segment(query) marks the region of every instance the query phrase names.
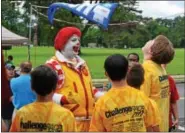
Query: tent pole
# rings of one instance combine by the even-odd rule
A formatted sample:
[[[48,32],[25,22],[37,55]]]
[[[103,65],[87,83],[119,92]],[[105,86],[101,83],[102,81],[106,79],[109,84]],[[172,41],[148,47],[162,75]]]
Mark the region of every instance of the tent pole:
[[[29,39],[28,52],[28,61],[30,61],[30,52],[31,38],[31,30],[32,16],[32,7],[31,3],[29,3],[30,5],[30,18],[29,31]]]
[[[5,57],[7,60],[7,50],[5,50]]]

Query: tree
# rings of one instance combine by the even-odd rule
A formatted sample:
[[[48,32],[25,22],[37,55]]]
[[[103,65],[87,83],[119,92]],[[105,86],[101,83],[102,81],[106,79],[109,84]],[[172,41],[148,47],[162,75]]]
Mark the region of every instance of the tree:
[[[27,35],[26,29],[27,29],[26,25],[22,22],[22,16],[19,11],[20,10],[16,10],[12,4],[11,5],[10,1],[2,1],[2,11],[1,9],[2,13],[2,25],[9,29],[10,30],[16,33],[24,36]]]

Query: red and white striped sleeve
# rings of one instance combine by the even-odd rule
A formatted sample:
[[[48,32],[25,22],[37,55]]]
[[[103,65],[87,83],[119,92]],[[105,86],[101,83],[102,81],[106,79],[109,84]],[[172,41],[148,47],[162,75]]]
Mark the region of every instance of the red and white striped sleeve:
[[[101,91],[96,88],[94,88],[93,91],[94,97],[97,99],[104,95],[105,93]]]
[[[51,68],[55,70],[58,76],[57,89],[61,89],[64,83],[65,76],[64,75],[64,71],[62,70],[62,66],[55,60],[53,59],[51,59],[47,61],[46,64],[47,65],[51,67]]]
[[[58,63],[59,62],[53,59],[51,59],[47,61],[46,64],[47,65],[51,67],[51,68],[55,70],[58,76],[57,88],[55,89],[62,89],[63,85],[64,85],[64,81],[65,77],[64,72],[62,69],[62,66]],[[53,101],[58,104],[62,105],[64,104],[68,104],[68,102],[66,98],[67,97],[61,94],[55,93],[53,96]]]

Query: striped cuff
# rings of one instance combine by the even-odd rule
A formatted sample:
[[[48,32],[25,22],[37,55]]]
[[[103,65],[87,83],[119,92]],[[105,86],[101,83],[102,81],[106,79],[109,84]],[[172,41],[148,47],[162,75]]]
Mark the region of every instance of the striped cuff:
[[[94,94],[95,98],[99,98],[105,94],[104,92],[98,91]]]
[[[69,103],[66,98],[66,96],[62,96],[61,100],[60,98],[60,102],[63,106],[63,104],[69,104]]]
[[[61,105],[61,101],[62,97],[65,97],[61,94],[54,93],[53,97],[52,98],[53,101],[58,104]]]

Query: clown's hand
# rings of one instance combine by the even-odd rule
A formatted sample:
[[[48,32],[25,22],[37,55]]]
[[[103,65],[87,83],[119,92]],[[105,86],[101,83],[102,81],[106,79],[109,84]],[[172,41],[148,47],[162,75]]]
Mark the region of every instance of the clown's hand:
[[[60,105],[69,104],[80,104],[81,103],[80,99],[81,100],[79,95],[77,94],[79,93],[70,92],[69,91],[67,95],[57,94],[56,92],[53,96],[53,98],[52,98],[54,102]]]
[[[73,92],[69,91],[71,92],[68,92],[67,99],[69,102],[69,103],[74,104],[80,104],[81,103],[81,99],[78,93]]]

